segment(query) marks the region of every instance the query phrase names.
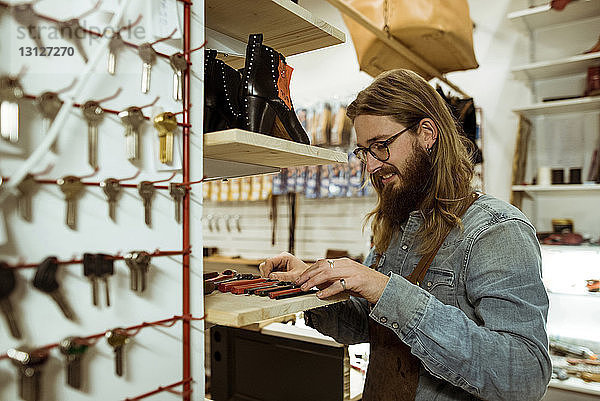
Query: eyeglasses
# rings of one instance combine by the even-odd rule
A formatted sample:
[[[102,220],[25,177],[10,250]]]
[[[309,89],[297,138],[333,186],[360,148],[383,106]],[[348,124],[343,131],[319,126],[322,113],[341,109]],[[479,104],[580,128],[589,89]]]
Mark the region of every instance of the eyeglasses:
[[[383,141],[378,141],[374,142],[367,147],[357,147],[353,152],[358,159],[362,162],[366,164],[367,162],[367,152],[371,154],[374,158],[380,161],[386,161],[390,158],[389,145],[399,137],[400,135],[416,126],[418,122],[414,124],[391,136],[391,137]]]

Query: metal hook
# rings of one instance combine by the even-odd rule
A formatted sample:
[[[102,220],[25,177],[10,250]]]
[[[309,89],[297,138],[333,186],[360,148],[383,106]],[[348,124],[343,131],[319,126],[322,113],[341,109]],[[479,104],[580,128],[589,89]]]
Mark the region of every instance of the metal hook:
[[[134,22],[127,26],[122,27],[117,30],[117,33],[120,33],[125,30],[129,30],[130,29],[136,25],[141,21],[143,17],[142,14],[139,14],[137,18]]]
[[[102,2],[102,0],[98,0],[94,6],[89,10],[85,12],[78,17],[75,18],[78,20],[84,18],[97,10]]]
[[[77,77],[75,78],[74,78],[72,82],[66,87],[59,90],[54,93],[59,94],[66,92],[72,88],[76,83],[78,79]]]
[[[205,47],[205,46],[207,42],[206,39],[203,44],[200,46],[196,48],[195,48],[181,54],[188,54],[188,55]]]
[[[119,96],[119,95],[122,91],[122,89],[120,86],[114,95],[113,95],[100,100],[97,100],[96,103],[100,104],[107,101],[114,99]]]
[[[119,179],[118,178],[117,182],[121,183],[119,182],[128,181],[137,178],[141,172],[141,169],[138,169],[136,173],[133,176],[125,178]]]
[[[32,177],[36,177],[47,174],[48,173],[54,168],[54,164],[53,163],[49,163],[45,169],[43,171],[35,173],[31,173]]]
[[[178,172],[173,172],[171,176],[169,178],[161,180],[153,181],[149,181],[153,184],[164,182],[166,182],[170,181],[174,178],[177,173]]]
[[[175,28],[172,33],[168,36],[157,40],[151,43],[151,47],[152,46],[156,44],[169,39],[177,32],[177,28]]]
[[[160,98],[160,96],[157,96],[153,102],[149,104],[142,106],[139,107],[139,109],[142,109],[153,106],[157,103]]]

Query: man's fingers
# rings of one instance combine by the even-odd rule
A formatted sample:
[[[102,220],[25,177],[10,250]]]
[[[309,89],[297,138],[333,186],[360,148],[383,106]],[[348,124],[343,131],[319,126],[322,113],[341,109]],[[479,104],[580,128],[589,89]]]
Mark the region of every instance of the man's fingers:
[[[287,267],[289,254],[285,253],[270,258],[266,260],[259,265],[259,269],[263,277],[268,277],[271,272],[277,270],[287,270]]]
[[[328,298],[339,293],[343,291],[343,288],[338,279],[338,281],[334,282],[326,288],[316,293],[316,296],[321,299],[326,298]]]
[[[296,284],[301,285],[313,277],[318,274],[324,269],[324,265],[327,265],[330,270],[329,265],[325,259],[317,261],[313,264],[297,279]]]
[[[281,281],[294,281],[297,277],[299,273],[300,272],[272,272],[267,276],[271,279],[275,279]]]

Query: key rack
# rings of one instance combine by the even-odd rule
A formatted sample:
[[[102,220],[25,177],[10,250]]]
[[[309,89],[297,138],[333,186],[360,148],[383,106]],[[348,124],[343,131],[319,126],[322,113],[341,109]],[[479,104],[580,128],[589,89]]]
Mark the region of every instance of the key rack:
[[[286,56],[343,42],[345,34],[288,0],[259,0],[265,22],[230,14],[234,3],[251,13],[245,2],[233,2],[224,9],[220,2],[202,1],[177,0],[176,15],[168,7],[176,2],[134,0],[114,2],[114,9],[100,2],[67,7],[59,0],[44,0],[34,3],[36,23],[49,29],[66,23],[74,13],[80,25],[70,22],[71,29],[86,34],[82,45],[88,60],[86,64],[76,48],[71,58],[10,57],[9,70],[0,74],[19,72],[18,77],[24,90],[18,102],[22,116],[40,116],[21,120],[19,142],[0,141],[0,155],[9,154],[12,161],[0,160],[2,187],[0,202],[7,218],[8,236],[0,241],[0,256],[18,276],[18,286],[10,299],[23,325],[23,340],[3,339],[0,360],[7,359],[3,352],[23,344],[47,350],[57,347],[57,341],[66,336],[101,338],[110,327],[123,327],[134,336],[141,327],[182,324],[181,335],[147,329],[126,347],[125,364],[150,368],[125,368],[125,377],[114,377],[114,353],[102,343],[96,345],[85,363],[88,387],[80,393],[61,384],[63,365],[54,354],[44,366],[44,390],[62,400],[120,399],[139,400],[162,392],[161,399],[204,399],[204,329],[205,307],[202,258],[191,251],[202,248],[202,191],[193,185],[205,180],[268,173],[290,166],[347,162],[346,154],[240,130],[202,134],[203,54],[205,27],[244,42],[251,33],[264,32],[265,44],[277,48]],[[75,323],[65,319],[47,295],[33,290],[27,285],[40,261],[55,254],[59,265],[82,263],[81,253],[101,253],[116,261],[132,249],[146,250],[153,258],[145,293],[129,291],[129,270],[115,263],[111,307],[92,308],[87,277],[71,269],[61,268],[58,276],[69,300],[83,298],[72,304],[81,320]],[[137,191],[122,191],[114,220],[108,220],[105,193],[94,189],[81,191],[77,230],[67,228],[62,220],[65,205],[55,177],[81,176],[90,169],[87,153],[88,128],[81,109],[90,99],[98,103],[95,111],[104,116],[98,126],[97,169],[80,182],[84,188],[100,186],[111,176],[124,188],[139,188],[140,182],[166,183],[154,186],[153,227],[144,226],[142,203]],[[233,304],[216,293],[207,300],[206,315],[212,315],[214,322],[237,326],[337,301],[300,297],[267,303],[265,299],[244,305],[242,297],[235,300],[232,315],[218,315]],[[128,162],[120,114],[133,106],[144,110],[141,132],[142,160]],[[153,117],[164,112],[178,128],[175,142],[180,145],[170,166],[159,162],[160,141]],[[15,191],[25,178],[35,185],[31,223],[18,218]],[[141,65],[139,46],[152,46],[157,58],[151,69],[152,78],[149,93],[140,93]],[[7,361],[0,361],[0,398],[14,398],[17,391],[15,368]],[[12,18],[17,1],[0,1],[0,29],[17,32]],[[39,104],[41,97],[50,95],[55,103],[50,112],[40,115]],[[171,196],[181,200],[181,225],[175,222]],[[114,30],[122,36],[123,46],[117,53],[109,44]],[[45,45],[78,47],[71,40],[44,39]],[[127,37],[141,28],[152,28],[154,37]],[[17,42],[23,46],[36,46],[36,42],[26,35]],[[40,133],[41,119],[47,115],[55,120]],[[111,30],[96,30],[94,26],[107,27],[109,18],[118,20]],[[49,151],[56,140],[58,154],[52,157]],[[285,32],[271,27],[286,26]],[[163,18],[158,21],[151,21],[157,14]],[[106,376],[99,385],[98,375]],[[141,319],[154,322],[138,324]],[[226,31],[235,25],[235,33]]]

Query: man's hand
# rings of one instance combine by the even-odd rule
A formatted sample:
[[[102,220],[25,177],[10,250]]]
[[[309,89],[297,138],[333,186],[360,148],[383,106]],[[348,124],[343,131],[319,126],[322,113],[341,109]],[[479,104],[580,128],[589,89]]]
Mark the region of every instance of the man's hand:
[[[268,259],[259,265],[259,268],[262,276],[283,281],[295,281],[309,266],[290,253],[284,252],[276,256]]]
[[[389,277],[377,271],[352,260],[347,258],[335,259],[319,260],[300,275],[295,283],[301,285],[302,290],[308,290],[316,285],[320,290],[316,295],[320,298],[327,298],[344,291],[347,291],[355,296],[361,297],[374,304],[378,301],[386,286],[389,280]]]

